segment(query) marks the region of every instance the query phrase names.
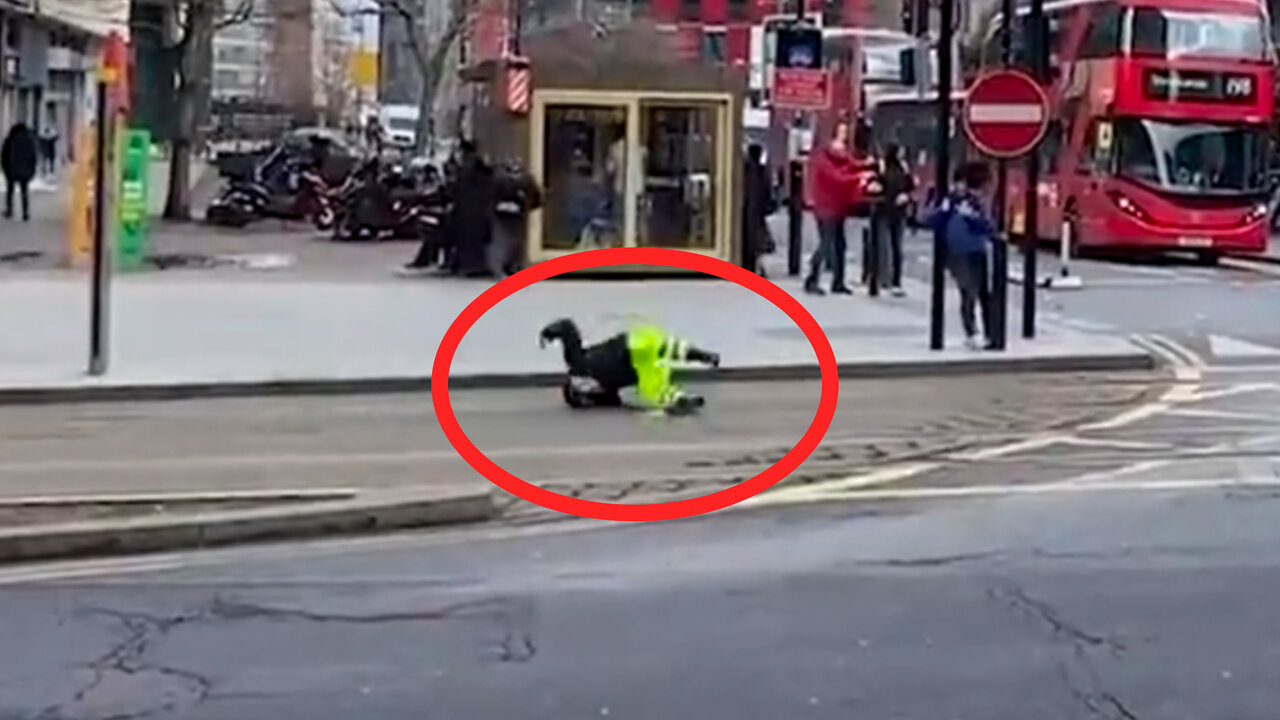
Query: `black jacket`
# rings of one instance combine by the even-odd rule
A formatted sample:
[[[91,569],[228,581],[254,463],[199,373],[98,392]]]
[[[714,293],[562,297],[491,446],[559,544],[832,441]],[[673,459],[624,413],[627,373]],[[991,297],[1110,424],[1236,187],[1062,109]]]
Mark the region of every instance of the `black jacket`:
[[[542,206],[543,198],[540,188],[534,178],[527,172],[504,167],[495,177],[495,189],[496,213],[499,218],[522,219]]]
[[[34,177],[37,166],[37,145],[35,135],[24,123],[16,123],[9,132],[0,151],[0,168],[7,179],[17,182],[28,182]]]
[[[905,208],[896,204],[896,198],[903,193],[909,195],[915,190],[915,179],[901,161],[887,161],[882,161],[878,175],[883,189],[879,199],[880,203],[885,210],[900,212]]]

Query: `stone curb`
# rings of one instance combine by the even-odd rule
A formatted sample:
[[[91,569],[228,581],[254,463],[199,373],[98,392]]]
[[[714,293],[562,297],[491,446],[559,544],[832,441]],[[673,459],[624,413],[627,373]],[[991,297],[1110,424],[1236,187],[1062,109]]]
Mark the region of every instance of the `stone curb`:
[[[332,379],[283,379],[279,380],[70,386],[18,387],[0,388],[0,405],[178,400],[216,398],[428,392],[432,384],[430,375]],[[1001,373],[1039,373],[1147,370],[1156,368],[1156,360],[1138,349],[1132,351],[1070,356],[1009,358],[989,354],[942,360],[895,361],[891,360],[839,363],[839,376],[844,379],[865,379],[949,376]],[[681,377],[691,382],[774,381],[819,378],[818,366],[810,363],[682,371]],[[454,375],[449,380],[450,390],[556,387],[564,380],[560,372]]]
[[[351,500],[309,503],[290,506],[161,517],[39,525],[0,530],[0,563],[146,553],[275,540],[294,540],[324,536],[376,532],[490,520],[497,512],[488,487],[474,490],[396,491],[376,492]]]

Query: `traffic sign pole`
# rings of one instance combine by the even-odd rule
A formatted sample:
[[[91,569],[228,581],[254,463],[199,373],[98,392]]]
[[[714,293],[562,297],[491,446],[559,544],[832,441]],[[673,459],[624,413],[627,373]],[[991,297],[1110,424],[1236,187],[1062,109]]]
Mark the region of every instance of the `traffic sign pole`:
[[[112,165],[111,118],[108,82],[100,82],[97,89],[96,144],[92,246],[92,265],[90,283],[90,334],[88,372],[93,376],[100,376],[106,373],[108,366],[109,301],[111,250],[108,244],[108,186]]]
[[[955,2],[943,2],[941,7],[938,49],[938,68],[937,129],[935,156],[935,196],[939,202],[949,191],[950,170],[952,70],[952,47],[954,39],[954,26]],[[930,313],[930,349],[936,351],[944,349],[945,331],[944,315],[945,309],[945,282],[946,250],[943,233],[939,230],[934,233]],[[928,15],[920,19],[920,34],[923,38],[928,32]]]
[[[1008,162],[1001,158],[997,164],[997,184],[995,196],[995,215],[996,227],[1001,229],[1003,236],[1000,242],[995,243],[993,250],[993,276],[991,321],[993,326],[991,340],[995,350],[1007,349],[1008,325],[1008,276],[1009,268],[1008,197]],[[1001,63],[1007,70],[1012,62],[1012,19],[1016,17],[1015,0],[1002,0],[1001,15],[1003,20],[1000,31]]]
[[[1039,236],[1039,197],[1040,163],[1039,153],[1034,146],[1027,157],[1026,182],[1026,220],[1023,236],[1024,265],[1022,335],[1026,339],[1034,338],[1036,333],[1037,275],[1037,252]],[[1033,35],[1028,40],[1027,46],[1035,49],[1032,60],[1032,70],[1035,80],[1042,86],[1048,80],[1049,68],[1049,54],[1044,11],[1044,0],[1031,0],[1028,24]],[[1047,129],[1047,111],[1045,123]]]

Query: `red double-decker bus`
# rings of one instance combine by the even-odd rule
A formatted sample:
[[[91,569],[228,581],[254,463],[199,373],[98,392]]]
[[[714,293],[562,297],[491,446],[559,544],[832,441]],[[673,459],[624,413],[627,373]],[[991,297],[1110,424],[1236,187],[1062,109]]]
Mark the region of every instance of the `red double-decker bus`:
[[[1046,5],[1052,72],[1053,123],[1039,150],[1045,172],[1039,188],[1039,237],[1058,241],[1066,233],[1074,247],[1133,250],[1191,250],[1210,263],[1223,254],[1263,251],[1267,241],[1267,178],[1273,144],[1269,132],[1274,110],[1275,56],[1265,4],[1252,0],[1072,0]],[[1016,169],[1011,174],[1009,213],[1014,234],[1022,232],[1024,176]],[[999,65],[998,20],[983,50],[983,65]],[[1026,27],[1015,27],[1015,38],[1027,38]],[[1018,13],[1018,24],[1026,26],[1026,9]]]

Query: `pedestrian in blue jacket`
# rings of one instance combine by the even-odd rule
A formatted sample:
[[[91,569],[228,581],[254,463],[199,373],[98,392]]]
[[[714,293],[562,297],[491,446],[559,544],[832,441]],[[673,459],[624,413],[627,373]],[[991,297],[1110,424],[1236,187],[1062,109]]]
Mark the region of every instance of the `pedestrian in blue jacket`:
[[[975,308],[981,310],[986,349],[993,349],[990,307],[990,268],[988,247],[996,238],[997,230],[984,204],[981,194],[990,181],[990,172],[986,165],[978,162],[964,163],[957,171],[955,186],[927,216],[927,224],[942,235],[946,250],[948,266],[959,291],[961,320],[966,337],[966,346],[970,349],[979,349],[975,316]]]

